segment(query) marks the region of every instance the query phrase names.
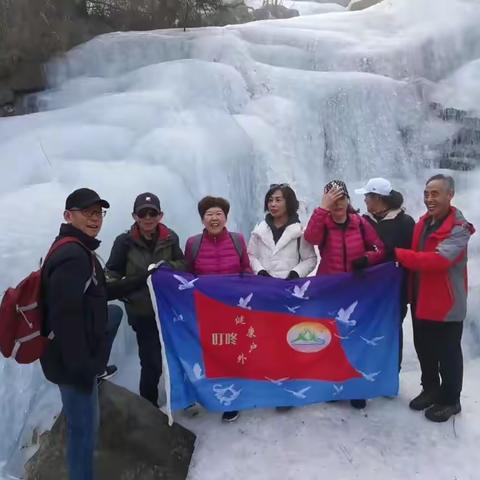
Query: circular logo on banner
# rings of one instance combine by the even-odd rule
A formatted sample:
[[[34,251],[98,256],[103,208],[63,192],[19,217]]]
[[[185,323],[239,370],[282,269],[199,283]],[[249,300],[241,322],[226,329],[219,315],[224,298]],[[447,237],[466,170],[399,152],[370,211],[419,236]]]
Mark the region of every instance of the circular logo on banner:
[[[287,341],[291,348],[297,351],[305,353],[313,353],[321,351],[330,344],[332,337],[330,330],[322,324],[311,322],[302,322],[290,328],[287,334]]]

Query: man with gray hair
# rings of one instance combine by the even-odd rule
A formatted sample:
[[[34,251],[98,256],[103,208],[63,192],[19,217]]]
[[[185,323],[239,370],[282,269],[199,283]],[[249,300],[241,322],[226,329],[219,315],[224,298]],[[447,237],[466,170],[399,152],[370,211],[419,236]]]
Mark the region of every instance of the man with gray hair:
[[[426,183],[424,194],[424,202],[428,212],[421,217],[415,227],[411,249],[395,249],[396,257],[401,265],[411,271],[411,301],[414,337],[414,343],[422,371],[421,380],[423,391],[410,402],[410,408],[419,411],[425,410],[426,419],[436,422],[444,422],[461,411],[460,398],[463,379],[463,358],[461,346],[461,340],[467,303],[467,247],[470,237],[475,231],[473,226],[466,221],[462,213],[450,204],[455,192],[454,179],[450,176],[439,174],[430,178]]]

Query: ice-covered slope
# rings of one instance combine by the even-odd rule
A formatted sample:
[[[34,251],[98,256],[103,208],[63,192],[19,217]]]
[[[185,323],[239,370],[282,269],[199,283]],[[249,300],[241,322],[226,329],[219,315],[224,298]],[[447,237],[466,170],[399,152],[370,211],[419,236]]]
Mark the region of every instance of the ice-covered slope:
[[[74,188],[88,184],[112,201],[102,234],[101,256],[107,256],[114,236],[128,226],[132,200],[139,191],[152,190],[159,194],[166,213],[165,220],[183,238],[199,229],[195,203],[207,192],[227,196],[232,202],[231,225],[247,234],[261,215],[262,196],[268,183],[287,180],[299,191],[303,217],[320,201],[322,183],[333,176],[345,178],[352,187],[372,174],[391,177],[407,197],[407,207],[416,214],[421,211],[421,184],[430,173],[424,160],[427,110],[425,91],[418,84],[430,86],[430,93],[454,80],[463,85],[462,69],[480,58],[480,8],[477,0],[389,0],[362,12],[334,12],[282,21],[271,21],[231,27],[196,30],[109,34],[95,39],[69,53],[66,58],[50,66],[51,90],[38,98],[41,113],[0,120],[1,159],[0,164],[0,252],[1,290],[35,267],[55,233],[61,218],[64,197]],[[240,451],[244,467],[251,466],[253,473],[242,471],[242,478],[261,478],[260,471],[286,472],[287,479],[308,463],[320,472],[328,449],[325,442],[314,457],[316,439],[336,438],[343,429],[347,450],[357,449],[361,432],[386,446],[392,440],[396,448],[377,451],[379,477],[395,464],[395,451],[410,452],[411,431],[421,428],[421,437],[441,445],[446,431],[427,426],[404,409],[407,397],[414,393],[417,373],[408,373],[401,401],[375,402],[364,424],[355,413],[336,407],[314,407],[283,417],[266,414],[266,434],[280,446],[286,461],[275,466],[275,443],[267,449],[258,433],[260,413],[250,413],[230,430],[216,426],[216,416],[198,421],[201,438],[191,478],[241,478],[222,461],[214,473],[206,471],[210,449],[229,458]],[[0,461],[18,451],[40,419],[45,427],[58,405],[56,391],[43,382],[38,366],[18,367],[0,359],[0,427]],[[480,226],[478,174],[460,174],[457,203],[469,218]],[[135,387],[136,361],[125,361],[135,351],[126,328],[116,344],[115,359],[124,364],[120,381]],[[479,310],[479,240],[472,240],[472,313]],[[461,450],[479,436],[470,420],[478,406],[467,398]],[[425,463],[405,462],[406,476],[390,478],[423,478],[430,458],[425,452]],[[400,426],[397,436],[390,427],[380,431],[370,417],[387,422],[391,413]],[[368,478],[366,469],[348,461],[350,470],[343,478]],[[466,353],[472,358],[477,352],[468,342],[472,329],[466,329]],[[215,431],[221,439],[231,431],[232,449],[223,441],[215,444]],[[341,453],[327,457],[340,465],[350,454]],[[470,479],[467,469],[459,470],[458,480]],[[474,364],[465,370],[471,379],[478,369]],[[254,464],[254,448],[262,458]],[[313,470],[307,470],[311,478],[319,478]],[[410,356],[409,369],[417,368]]]

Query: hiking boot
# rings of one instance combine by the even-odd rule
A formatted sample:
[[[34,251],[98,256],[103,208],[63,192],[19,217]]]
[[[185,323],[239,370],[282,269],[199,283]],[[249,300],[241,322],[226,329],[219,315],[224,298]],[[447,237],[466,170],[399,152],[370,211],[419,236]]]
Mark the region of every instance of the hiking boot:
[[[118,369],[115,365],[108,365],[103,373],[99,375],[97,375],[97,382],[99,382],[107,380],[111,378],[117,373]]]
[[[280,406],[275,408],[276,412],[280,413],[284,413],[291,410],[294,407],[290,406]]]
[[[222,421],[229,423],[233,422],[237,420],[239,416],[239,411],[230,411],[228,412],[224,412],[222,415]]]
[[[364,409],[366,406],[366,400],[362,399],[353,399],[355,400],[350,400],[350,403],[353,408],[358,409]]]
[[[452,405],[441,405],[435,404],[429,408],[425,412],[425,417],[429,420],[433,422],[445,422],[449,420],[451,416],[455,415],[461,412],[461,408],[460,401]]]
[[[424,390],[416,397],[410,401],[409,405],[410,409],[418,411],[426,410],[425,409],[434,405],[437,398],[437,391],[426,391]]]

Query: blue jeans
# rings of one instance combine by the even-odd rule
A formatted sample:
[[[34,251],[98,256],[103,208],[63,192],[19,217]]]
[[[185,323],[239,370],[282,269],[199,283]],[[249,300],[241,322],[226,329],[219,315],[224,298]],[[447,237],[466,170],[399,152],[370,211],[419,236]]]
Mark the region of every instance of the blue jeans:
[[[97,383],[95,382],[91,393],[86,393],[73,386],[67,385],[59,385],[67,427],[67,459],[69,475],[69,480],[94,480],[93,456],[97,440],[99,425],[99,408]]]

